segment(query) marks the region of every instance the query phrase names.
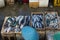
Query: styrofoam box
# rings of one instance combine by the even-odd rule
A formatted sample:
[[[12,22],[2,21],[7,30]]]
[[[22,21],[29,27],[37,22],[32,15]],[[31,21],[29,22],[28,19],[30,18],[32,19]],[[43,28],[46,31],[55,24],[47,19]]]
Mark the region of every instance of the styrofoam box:
[[[48,4],[49,0],[39,0],[39,7],[48,7]]]
[[[40,0],[29,0],[29,2],[38,2]]]
[[[4,0],[0,0],[0,7],[4,7],[5,5]]]

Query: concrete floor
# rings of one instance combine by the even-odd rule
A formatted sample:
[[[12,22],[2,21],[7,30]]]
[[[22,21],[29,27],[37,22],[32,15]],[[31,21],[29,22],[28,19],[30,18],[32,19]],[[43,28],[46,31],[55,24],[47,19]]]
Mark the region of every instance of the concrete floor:
[[[12,16],[25,15],[30,15],[32,11],[33,12],[40,11],[42,12],[49,11],[58,11],[58,12],[60,16],[60,7],[48,8],[50,7],[46,8],[35,8],[37,9],[33,8],[29,8],[29,6],[28,5],[24,5],[16,4],[12,6],[8,6],[8,5],[3,8],[0,8],[0,17],[1,15],[4,16]]]
[[[12,6],[5,6],[4,8],[0,8],[0,15],[7,16],[16,16],[21,14],[24,15],[29,14],[30,16],[29,12],[30,14],[29,10],[30,11],[27,5],[20,5],[16,4]]]

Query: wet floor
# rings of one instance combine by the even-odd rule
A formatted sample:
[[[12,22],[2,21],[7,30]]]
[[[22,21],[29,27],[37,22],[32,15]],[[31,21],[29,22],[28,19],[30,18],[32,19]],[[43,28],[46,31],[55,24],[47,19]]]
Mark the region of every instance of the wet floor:
[[[27,5],[15,4],[12,6],[8,6],[8,5],[2,8],[0,8],[0,15],[7,16],[12,16],[25,15],[30,15],[32,11],[33,12],[40,11],[42,12],[49,11],[58,11],[59,14],[60,12],[60,7],[48,8],[50,7],[46,8],[29,8],[29,6]]]

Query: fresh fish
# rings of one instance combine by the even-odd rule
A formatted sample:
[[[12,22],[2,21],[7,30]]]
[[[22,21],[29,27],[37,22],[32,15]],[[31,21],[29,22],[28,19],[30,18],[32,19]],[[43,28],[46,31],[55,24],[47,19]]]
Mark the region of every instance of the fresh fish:
[[[42,27],[43,25],[42,26],[43,22],[43,15],[32,15],[32,26],[35,28],[44,28]]]
[[[47,13],[45,16],[47,26],[55,28],[58,28],[58,23],[57,25],[58,21],[57,14],[54,12],[50,13]]]

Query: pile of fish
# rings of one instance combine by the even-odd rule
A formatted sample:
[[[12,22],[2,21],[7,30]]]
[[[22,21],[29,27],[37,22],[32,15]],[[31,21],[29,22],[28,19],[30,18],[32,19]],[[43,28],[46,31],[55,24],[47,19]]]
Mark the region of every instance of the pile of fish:
[[[44,27],[43,24],[44,26],[43,21],[43,14],[38,14],[40,15],[36,14],[38,15],[32,15],[32,27],[35,28],[43,28]]]
[[[47,13],[45,16],[47,27],[58,28],[58,20],[56,12],[49,12],[51,13]]]
[[[26,26],[31,26],[30,23],[31,23],[33,28],[37,28],[41,29],[45,27],[44,26],[48,27],[51,28],[49,27],[54,28],[59,28],[58,25],[58,16],[56,12],[47,12],[45,15],[45,16],[42,14],[32,14],[32,16],[23,16],[21,15],[17,17],[11,17],[7,18],[5,25],[4,23],[5,28],[4,26],[5,29],[4,32],[8,32],[12,31],[16,32],[20,32],[23,27]],[[44,21],[44,19],[45,19],[45,20]],[[46,24],[46,25],[45,26],[45,24]]]
[[[16,17],[11,17],[7,18],[7,20],[4,26],[5,26],[5,28],[4,32],[8,32],[12,31],[16,32],[20,32],[20,31],[23,27],[28,25],[29,27],[30,23],[30,16],[20,16]]]

